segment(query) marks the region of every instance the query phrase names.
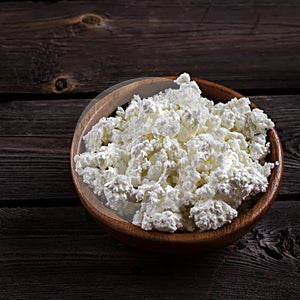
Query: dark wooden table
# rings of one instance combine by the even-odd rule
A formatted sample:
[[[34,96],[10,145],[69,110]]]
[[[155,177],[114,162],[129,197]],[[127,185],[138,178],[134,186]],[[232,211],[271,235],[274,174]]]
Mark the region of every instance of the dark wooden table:
[[[253,1],[241,0],[173,1],[169,0],[151,1],[117,1],[1,1],[0,94],[0,299],[255,299],[300,299],[300,224],[300,204],[299,197],[300,173],[300,0],[269,0]],[[130,248],[112,238],[91,219],[79,201],[71,180],[69,166],[69,149],[76,122],[82,111],[95,95],[115,83],[141,76],[176,75],[185,70],[193,76],[221,83],[251,97],[274,121],[282,141],[285,155],[285,174],[281,190],[272,208],[253,230],[236,243],[215,253],[190,257],[170,257],[144,253]]]

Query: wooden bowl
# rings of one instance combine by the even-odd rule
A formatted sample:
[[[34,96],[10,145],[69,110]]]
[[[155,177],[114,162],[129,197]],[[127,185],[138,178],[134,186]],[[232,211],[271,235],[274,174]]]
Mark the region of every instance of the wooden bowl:
[[[105,91],[92,101],[85,110],[79,120],[75,131],[72,143],[70,156],[71,160],[71,171],[74,184],[80,198],[83,204],[91,215],[113,236],[123,242],[131,246],[148,251],[173,254],[197,254],[218,249],[227,245],[235,241],[252,229],[267,211],[275,199],[281,184],[283,173],[283,153],[281,143],[276,130],[272,129],[268,131],[268,136],[271,146],[271,151],[269,157],[270,162],[280,162],[274,168],[269,179],[269,185],[266,192],[261,195],[254,206],[245,213],[233,220],[233,222],[218,229],[205,232],[179,233],[147,232],[116,215],[113,211],[104,206],[83,181],[81,176],[76,173],[74,163],[74,155],[81,153],[83,148],[82,139],[83,137],[101,117],[105,117],[111,115],[117,107],[123,105],[129,101],[134,94],[138,94],[142,97],[150,96],[167,87],[170,87],[175,84],[169,79],[175,79],[175,77],[161,77],[157,78],[140,78],[119,84]],[[220,101],[227,101],[234,97],[240,98],[242,95],[233,90],[215,83],[204,80],[193,78],[199,85],[204,96],[211,100]],[[257,107],[252,102],[251,104],[252,108]]]

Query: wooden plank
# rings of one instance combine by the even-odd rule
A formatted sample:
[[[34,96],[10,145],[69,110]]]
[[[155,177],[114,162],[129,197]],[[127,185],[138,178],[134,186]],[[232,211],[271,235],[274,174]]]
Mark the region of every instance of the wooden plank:
[[[77,120],[85,106],[89,103],[89,99],[70,99],[66,100],[57,100],[45,101],[41,100],[27,101],[12,101],[0,103],[0,201],[29,200],[72,200],[77,197],[70,175],[69,164],[69,154],[72,137]],[[285,171],[283,183],[280,192],[280,196],[284,197],[288,195],[296,198],[299,194],[300,166],[300,158],[298,148],[300,141],[300,95],[287,96],[256,96],[251,97],[274,121],[279,134],[282,140],[285,157]]]
[[[281,195],[290,194],[299,195],[300,175],[300,156],[299,152],[300,138],[300,95],[283,96],[279,95],[277,96],[257,96],[250,97],[259,107],[265,111],[274,122],[279,135],[280,136],[284,152],[284,172],[283,181],[280,193]],[[293,193],[289,192],[293,190]]]
[[[75,202],[73,200],[77,198],[77,194],[72,183],[69,166],[69,152],[74,129],[81,112],[90,100],[75,100],[68,101],[62,100],[40,101],[12,101],[0,103],[0,201],[14,200],[31,201],[41,200],[43,203],[47,200],[70,200],[70,204]]]
[[[193,76],[218,82],[235,88],[256,89],[298,89],[300,76],[300,46],[299,24],[300,8],[299,1],[292,0],[284,1],[248,1],[238,0],[229,2],[224,0],[212,1],[173,1],[169,0],[157,1],[113,1],[93,1],[40,1],[36,2],[10,1],[1,2],[1,49],[0,93],[69,93],[98,92],[115,83],[136,77],[147,76],[176,75],[184,71],[190,72]]]
[[[275,202],[270,210],[254,229],[236,243],[216,253],[210,253],[204,256],[184,257],[154,255],[131,249],[115,240],[106,233],[87,216],[84,209],[80,207],[38,208],[0,208],[0,259],[1,299],[35,299],[36,295],[41,299],[63,299],[67,298],[78,299],[109,299],[200,299],[298,299],[300,295],[299,277],[300,257],[300,249],[299,240],[300,236],[299,215],[300,203],[292,201]]]
[[[13,101],[0,102],[0,136],[7,136],[16,137],[20,136],[24,137],[57,136],[69,138],[73,136],[74,130],[81,113],[91,100],[92,99],[73,99],[45,100],[41,99],[35,100],[24,100],[20,97]]]

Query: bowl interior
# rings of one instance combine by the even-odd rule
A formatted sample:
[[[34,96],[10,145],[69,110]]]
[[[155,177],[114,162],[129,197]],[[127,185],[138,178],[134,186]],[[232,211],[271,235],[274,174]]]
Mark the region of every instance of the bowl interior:
[[[147,232],[125,220],[120,217],[114,212],[103,205],[86,184],[83,183],[82,177],[76,173],[73,159],[75,155],[81,153],[83,149],[83,137],[101,117],[106,117],[112,114],[118,106],[124,105],[131,99],[134,94],[139,94],[142,98],[153,95],[160,91],[170,87],[178,87],[173,82],[174,77],[159,77],[157,78],[140,78],[119,84],[105,91],[95,98],[85,110],[79,120],[73,138],[71,149],[71,171],[74,184],[80,198],[82,202],[91,215],[116,237],[126,243],[136,247],[146,249],[150,247],[155,251],[164,252],[170,251],[170,247],[176,252],[186,250],[186,245],[195,246],[192,248],[196,251],[204,249],[218,248],[232,242],[241,236],[254,226],[268,209],[274,200],[279,190],[283,173],[283,153],[279,137],[275,129],[268,130],[268,138],[271,145],[270,162],[280,162],[272,171],[269,181],[269,185],[266,191],[252,208],[244,214],[236,218],[233,222],[218,229],[200,233],[196,232],[192,233],[175,233],[171,234],[159,232]],[[193,78],[199,85],[204,96],[211,100],[225,102],[234,97],[240,98],[242,95],[235,91],[215,83],[204,80]],[[251,107],[256,108],[255,104],[251,103]]]

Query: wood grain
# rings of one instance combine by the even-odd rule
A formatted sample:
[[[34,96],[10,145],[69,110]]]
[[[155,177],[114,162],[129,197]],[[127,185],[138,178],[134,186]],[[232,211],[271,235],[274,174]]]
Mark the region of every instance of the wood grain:
[[[68,199],[72,201],[77,195],[73,186],[69,169],[69,154],[71,141],[77,121],[81,113],[91,99],[43,100],[25,101],[21,99],[1,103],[0,110],[0,201],[29,200],[54,200],[58,201]],[[260,106],[273,120],[283,144],[285,159],[285,170],[283,182],[280,192],[280,197],[292,196],[297,200],[299,194],[300,174],[300,158],[299,153],[300,133],[300,95],[295,95],[275,96],[254,96],[250,98]]]
[[[185,298],[196,299],[202,298],[209,299],[286,299],[296,299],[300,296],[299,280],[300,244],[299,215],[300,203],[293,201],[276,202],[267,214],[256,227],[241,240],[217,253],[194,257],[158,256],[137,251],[127,247],[113,239],[92,221],[83,208],[79,207],[41,208],[0,208],[0,242],[1,240],[0,257],[1,299],[34,299],[38,294],[40,299],[86,299],[105,299],[109,298],[120,299],[181,299]]]
[[[169,1],[125,1],[117,0],[112,5],[110,1],[39,1],[35,2],[5,1],[0,3],[1,17],[1,68],[0,93],[72,93],[97,92],[120,81],[142,76],[176,75],[184,71],[190,72],[192,76],[214,81],[234,88],[259,89],[298,89],[300,76],[300,46],[299,24],[300,8],[299,1],[292,0],[284,1],[248,1],[238,0],[229,2],[224,0],[212,1]]]

